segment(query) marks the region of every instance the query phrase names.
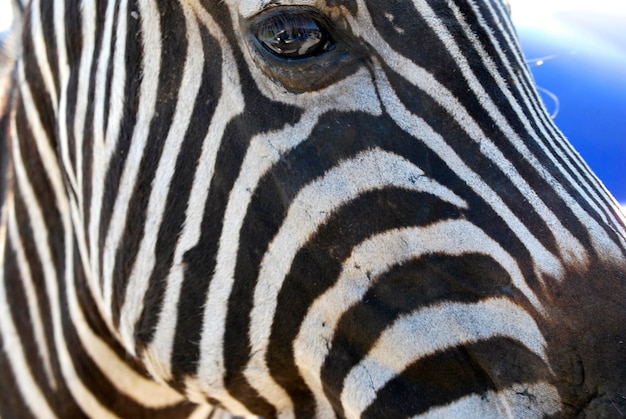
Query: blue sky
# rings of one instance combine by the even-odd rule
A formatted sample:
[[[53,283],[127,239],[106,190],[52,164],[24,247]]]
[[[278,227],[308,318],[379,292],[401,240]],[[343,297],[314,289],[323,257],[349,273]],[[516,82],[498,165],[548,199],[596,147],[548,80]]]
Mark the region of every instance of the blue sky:
[[[554,121],[620,203],[626,208],[626,125],[623,121],[626,117],[626,17],[626,0],[511,0],[513,16],[521,43],[538,86],[542,92],[549,112],[555,113]]]

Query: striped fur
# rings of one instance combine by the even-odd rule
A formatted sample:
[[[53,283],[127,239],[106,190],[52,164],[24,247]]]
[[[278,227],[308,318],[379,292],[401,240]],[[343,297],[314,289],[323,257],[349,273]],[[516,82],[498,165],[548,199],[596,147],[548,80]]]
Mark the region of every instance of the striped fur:
[[[517,44],[505,4],[499,0],[64,0],[32,0],[23,6],[22,39],[2,127],[3,202],[0,229],[0,417],[227,417],[231,414],[286,418],[379,417],[618,417],[626,412],[626,222],[616,203],[551,121],[540,101]],[[286,60],[267,51],[254,36],[259,25],[272,17],[288,26],[294,14],[323,28],[334,46],[304,60]]]

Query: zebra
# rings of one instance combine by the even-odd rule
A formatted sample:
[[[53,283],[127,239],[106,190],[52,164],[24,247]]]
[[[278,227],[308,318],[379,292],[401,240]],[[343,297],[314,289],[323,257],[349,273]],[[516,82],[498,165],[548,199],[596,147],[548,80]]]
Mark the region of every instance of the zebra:
[[[1,153],[0,278],[0,417],[219,417],[246,416],[291,418],[504,417],[621,417],[626,411],[626,221],[615,201],[547,115],[527,69],[504,0],[28,0],[20,6],[16,55],[3,107]]]

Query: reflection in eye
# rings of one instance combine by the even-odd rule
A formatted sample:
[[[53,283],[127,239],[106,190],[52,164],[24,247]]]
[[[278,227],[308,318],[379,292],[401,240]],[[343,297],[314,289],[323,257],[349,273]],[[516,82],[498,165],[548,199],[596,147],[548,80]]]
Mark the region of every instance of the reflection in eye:
[[[300,13],[283,13],[268,18],[258,24],[255,31],[256,36],[263,46],[271,52],[283,58],[294,59],[302,59],[317,55],[331,50],[333,46],[329,34],[317,20],[306,14]]]

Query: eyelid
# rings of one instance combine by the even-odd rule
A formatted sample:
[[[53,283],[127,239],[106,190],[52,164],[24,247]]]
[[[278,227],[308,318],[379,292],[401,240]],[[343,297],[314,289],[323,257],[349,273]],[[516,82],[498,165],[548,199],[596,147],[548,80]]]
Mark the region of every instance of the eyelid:
[[[287,4],[280,4],[289,2],[277,2],[266,0],[262,2],[258,0],[234,0],[233,3],[237,4],[239,15],[244,19],[248,20],[253,19],[255,15],[260,15],[274,8],[291,7]],[[298,0],[298,7],[314,8],[320,2],[317,0]],[[259,10],[259,3],[263,4],[262,10]]]

